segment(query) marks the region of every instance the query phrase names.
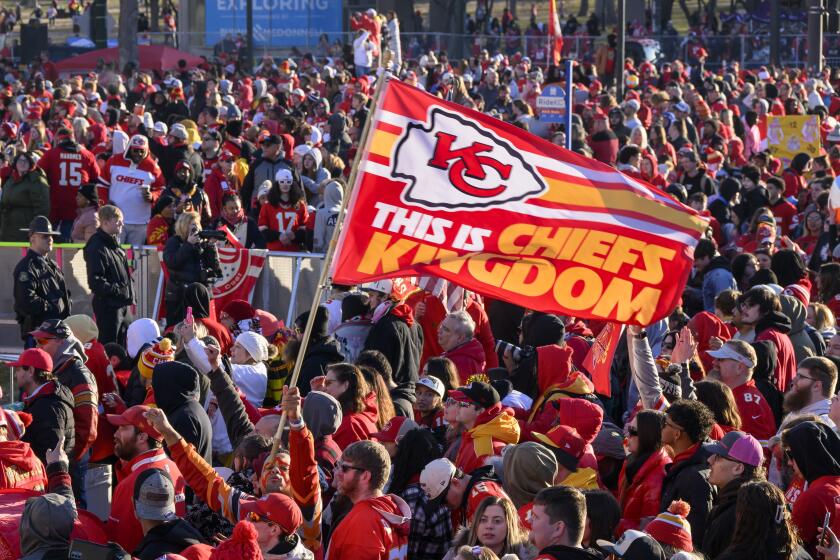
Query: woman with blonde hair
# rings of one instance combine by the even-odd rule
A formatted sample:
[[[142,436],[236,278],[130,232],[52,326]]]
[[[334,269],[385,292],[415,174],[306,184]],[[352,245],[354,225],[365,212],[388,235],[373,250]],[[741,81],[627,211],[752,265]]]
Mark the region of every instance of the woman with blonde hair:
[[[834,314],[828,306],[822,303],[816,302],[811,302],[808,306],[806,322],[822,335],[823,338],[826,342],[836,334],[836,319]]]
[[[493,496],[485,498],[480,504],[473,517],[473,521],[469,528],[463,527],[453,540],[452,547],[443,560],[456,560],[459,556],[462,547],[486,547],[499,557],[509,554],[515,555],[521,560],[528,560],[536,556],[536,552],[528,542],[528,533],[522,527],[518,513],[512,501],[507,496]]]

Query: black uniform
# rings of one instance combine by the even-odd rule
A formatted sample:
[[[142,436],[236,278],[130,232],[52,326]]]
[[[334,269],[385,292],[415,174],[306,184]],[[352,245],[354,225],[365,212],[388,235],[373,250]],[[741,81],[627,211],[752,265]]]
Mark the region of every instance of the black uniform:
[[[14,269],[14,307],[17,322],[21,325],[21,339],[26,340],[29,332],[33,331],[44,321],[50,319],[64,319],[70,315],[71,308],[69,292],[67,291],[63,273],[52,259],[41,255],[30,249]]]
[[[99,331],[98,340],[103,344],[118,342],[123,344],[128,325],[127,315],[130,306],[136,302],[125,252],[119,245],[115,237],[98,229],[88,241],[84,249],[84,258],[86,263],[88,283],[93,294],[92,305]]]

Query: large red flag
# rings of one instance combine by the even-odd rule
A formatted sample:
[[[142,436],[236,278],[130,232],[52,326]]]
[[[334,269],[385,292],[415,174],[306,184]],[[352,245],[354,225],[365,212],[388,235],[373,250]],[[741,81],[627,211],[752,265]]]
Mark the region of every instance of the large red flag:
[[[610,372],[613,359],[623,329],[620,324],[606,323],[594,340],[592,345],[583,362],[583,367],[590,375],[594,385],[596,393],[607,397],[611,397],[611,383]]]
[[[556,0],[549,0],[549,8],[548,31],[550,58],[549,56],[549,63],[556,65],[560,65],[563,42],[563,38],[556,6]]]
[[[692,265],[693,247],[706,228],[706,220],[657,189],[626,176],[607,165],[566,150],[487,115],[442,100],[394,79],[385,84],[371,123],[331,271],[334,282],[353,285],[374,279],[415,275],[435,275],[482,294],[533,309],[579,317],[645,325],[669,314],[679,299]]]

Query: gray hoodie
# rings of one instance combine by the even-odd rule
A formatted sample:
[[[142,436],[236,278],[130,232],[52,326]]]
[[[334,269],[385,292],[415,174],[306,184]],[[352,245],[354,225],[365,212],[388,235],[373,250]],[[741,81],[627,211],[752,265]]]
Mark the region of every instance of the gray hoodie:
[[[343,198],[343,188],[341,184],[336,181],[331,181],[324,187],[324,202],[316,211],[313,242],[313,250],[316,252],[325,252],[328,248],[336,224]]]
[[[72,498],[56,493],[50,493],[40,496],[31,498],[27,500],[21,520],[20,529],[20,546],[22,560],[41,560],[50,558],[67,557],[72,530],[77,514],[75,504]]]
[[[788,335],[794,349],[795,357],[797,364],[807,357],[816,356],[816,349],[811,338],[805,329],[807,313],[806,307],[797,298],[782,293],[779,297],[783,314],[790,318],[791,324],[791,329]]]
[[[316,440],[335,433],[343,420],[341,406],[336,399],[327,393],[318,391],[311,391],[304,401],[302,412],[303,420]]]

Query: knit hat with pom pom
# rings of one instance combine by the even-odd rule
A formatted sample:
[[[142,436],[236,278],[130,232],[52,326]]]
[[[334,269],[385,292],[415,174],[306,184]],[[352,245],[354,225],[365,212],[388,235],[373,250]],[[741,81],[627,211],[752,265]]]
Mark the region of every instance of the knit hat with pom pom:
[[[223,542],[217,547],[212,556],[213,560],[233,560],[256,559],[264,558],[257,542],[257,531],[253,524],[247,521],[240,521],[234,528],[231,538]]]
[[[645,527],[645,531],[658,542],[664,545],[669,545],[679,550],[692,552],[693,548],[690,524],[686,519],[691,509],[688,503],[682,500],[672,501],[667,511],[660,514]]]
[[[171,340],[167,338],[162,338],[141,354],[141,358],[137,364],[138,369],[141,376],[151,380],[154,368],[158,364],[174,360],[174,349]]]

